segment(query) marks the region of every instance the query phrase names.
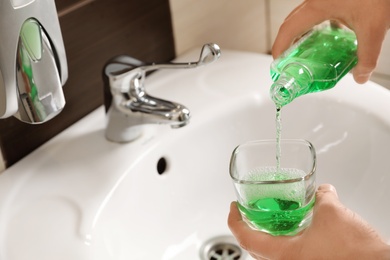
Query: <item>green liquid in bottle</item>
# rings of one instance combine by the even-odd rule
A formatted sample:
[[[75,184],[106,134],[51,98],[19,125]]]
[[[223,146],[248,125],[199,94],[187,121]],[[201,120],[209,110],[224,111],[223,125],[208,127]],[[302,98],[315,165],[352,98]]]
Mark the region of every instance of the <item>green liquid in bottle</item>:
[[[274,83],[270,89],[271,96],[277,107],[281,107],[289,103],[295,98],[305,94],[317,92],[329,89],[335,86],[338,81],[356,65],[357,61],[357,44],[356,35],[351,31],[341,28],[333,27],[329,25],[315,29],[295,44],[271,64],[271,76]]]

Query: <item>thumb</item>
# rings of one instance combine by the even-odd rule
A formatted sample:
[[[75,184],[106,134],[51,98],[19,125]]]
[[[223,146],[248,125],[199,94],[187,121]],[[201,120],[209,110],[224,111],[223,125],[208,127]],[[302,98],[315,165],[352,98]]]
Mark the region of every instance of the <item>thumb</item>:
[[[318,187],[316,194],[316,200],[313,213],[315,214],[319,212],[323,212],[320,214],[330,214],[332,210],[341,206],[342,206],[342,204],[339,200],[339,198],[336,190],[334,186],[330,184],[323,184]],[[325,211],[327,213],[322,213]],[[313,217],[313,221],[315,220]]]
[[[329,184],[321,184],[317,189],[317,193],[328,193],[332,194],[338,198],[338,195],[336,189],[333,185]]]
[[[316,197],[316,203],[323,200],[327,198],[333,200],[338,200],[338,195],[336,189],[333,185],[329,184],[322,184],[317,188]]]

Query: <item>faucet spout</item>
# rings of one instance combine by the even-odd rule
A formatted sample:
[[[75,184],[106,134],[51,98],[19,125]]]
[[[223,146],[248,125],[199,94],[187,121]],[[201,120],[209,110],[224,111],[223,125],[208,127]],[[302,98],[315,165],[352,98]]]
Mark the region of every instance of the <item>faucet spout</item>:
[[[191,116],[189,109],[182,105],[177,103],[161,99],[146,95],[141,102],[131,102],[128,105],[128,111],[131,110],[131,113],[138,112],[148,116],[143,116],[143,123],[168,124],[173,128],[178,128],[187,125]]]
[[[135,140],[142,134],[142,130],[140,126],[148,124],[168,124],[173,128],[179,128],[188,124],[191,116],[189,110],[184,106],[180,104],[148,96],[143,101],[139,102],[135,101],[133,102],[124,100],[121,102],[114,101],[114,104],[109,109],[107,113],[107,119],[106,138],[111,141],[121,143],[129,142]]]

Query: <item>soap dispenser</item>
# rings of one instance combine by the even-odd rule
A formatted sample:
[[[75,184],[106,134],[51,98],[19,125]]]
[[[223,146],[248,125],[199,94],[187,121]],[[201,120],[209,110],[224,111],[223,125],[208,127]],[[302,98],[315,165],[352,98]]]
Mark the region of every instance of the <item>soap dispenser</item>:
[[[0,0],[0,118],[5,118],[13,116],[24,122],[32,124],[44,123],[59,114],[66,104],[62,88],[68,77],[68,71],[65,50],[54,0]]]

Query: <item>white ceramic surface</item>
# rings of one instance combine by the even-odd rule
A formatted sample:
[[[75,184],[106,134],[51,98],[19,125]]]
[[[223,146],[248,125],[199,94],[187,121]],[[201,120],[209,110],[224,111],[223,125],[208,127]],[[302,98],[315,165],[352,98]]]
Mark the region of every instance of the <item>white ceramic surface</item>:
[[[199,251],[203,243],[212,237],[230,234],[226,222],[230,201],[236,200],[228,172],[229,158],[234,147],[247,140],[275,138],[275,109],[267,93],[271,83],[269,73],[270,56],[222,50],[221,59],[213,64],[195,70],[159,71],[147,79],[147,90],[153,95],[182,103],[192,111],[191,124],[179,129],[173,129],[164,125],[147,125],[141,138],[129,144],[117,144],[106,141],[104,137],[105,118],[102,106],[0,175],[0,260],[62,260],[199,259]],[[390,195],[390,172],[387,163],[390,158],[390,92],[372,83],[357,85],[348,74],[333,90],[301,97],[282,110],[283,138],[303,138],[313,142],[318,154],[317,183],[329,182],[335,185],[342,201],[373,224],[386,239],[390,242],[390,211],[387,206]],[[168,165],[162,174],[158,174],[157,163],[162,157]],[[198,49],[183,56],[181,60],[197,59]]]

